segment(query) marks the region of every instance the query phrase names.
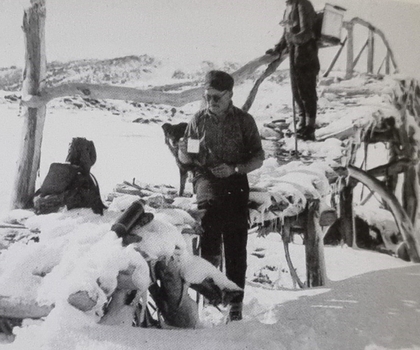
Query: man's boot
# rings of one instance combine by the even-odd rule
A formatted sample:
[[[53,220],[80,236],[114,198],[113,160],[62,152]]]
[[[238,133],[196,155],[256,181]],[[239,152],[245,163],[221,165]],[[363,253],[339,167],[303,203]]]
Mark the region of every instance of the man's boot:
[[[241,302],[232,302],[230,305],[228,318],[227,321],[227,322],[234,321],[238,321],[242,320],[242,313],[243,303]]]
[[[303,113],[299,110],[298,113],[298,115],[296,123],[296,134],[298,135],[303,133],[306,127],[306,121],[305,114]],[[296,109],[300,109],[296,106],[297,107]]]

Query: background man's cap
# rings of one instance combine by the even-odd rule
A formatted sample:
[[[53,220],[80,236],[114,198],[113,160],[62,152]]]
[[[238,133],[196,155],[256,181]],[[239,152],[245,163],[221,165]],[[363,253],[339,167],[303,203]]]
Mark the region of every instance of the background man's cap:
[[[225,72],[224,71],[212,70],[206,74],[204,84],[205,88],[213,88],[220,91],[224,91],[227,90],[232,91],[234,84],[234,80],[232,76]]]

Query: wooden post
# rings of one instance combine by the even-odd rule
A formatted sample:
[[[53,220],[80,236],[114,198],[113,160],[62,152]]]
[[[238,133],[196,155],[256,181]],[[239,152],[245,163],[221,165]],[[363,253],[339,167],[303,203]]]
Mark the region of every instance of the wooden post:
[[[326,285],[326,273],[323,243],[323,233],[319,221],[320,215],[319,211],[320,205],[320,200],[310,200],[308,203],[308,211],[307,226],[305,242],[307,284],[308,287],[316,287]]]
[[[385,61],[385,74],[389,75],[390,73],[390,53],[388,49],[387,51]]]
[[[20,155],[17,166],[17,173],[15,177],[15,182],[11,200],[11,209],[28,207],[35,191],[35,187],[37,172],[39,168],[42,139],[42,135],[45,121],[46,109],[45,104],[37,108],[32,108],[24,107],[24,111],[25,119],[23,125]],[[31,0],[31,7],[25,11],[23,21],[23,28],[25,36],[25,49],[26,47],[24,78],[22,90],[22,98],[28,95],[38,95],[43,87],[46,74],[45,35],[45,19],[46,15],[45,0]]]
[[[368,53],[367,68],[367,72],[371,74],[373,73],[374,61],[374,33],[372,29],[369,29],[368,44]]]
[[[354,220],[353,203],[353,192],[355,185],[354,181],[350,181],[348,184],[344,185],[340,192],[339,210],[340,214],[340,231],[342,234],[345,243],[350,247],[356,246],[356,241],[354,232],[355,230]]]
[[[352,77],[353,71],[353,52],[354,40],[353,33],[354,35],[353,28],[353,23],[348,21],[345,25],[345,26],[347,30],[347,57],[346,70],[346,74],[345,79],[349,79]]]

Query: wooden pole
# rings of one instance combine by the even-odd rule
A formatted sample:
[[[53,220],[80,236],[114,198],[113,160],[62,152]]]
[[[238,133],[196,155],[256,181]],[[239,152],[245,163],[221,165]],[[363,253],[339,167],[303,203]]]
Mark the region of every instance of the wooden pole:
[[[256,81],[251,91],[248,96],[246,101],[243,106],[242,109],[247,112],[251,107],[254,101],[259,88],[259,87],[264,80],[273,73],[274,73],[281,63],[288,56],[288,52],[282,52],[282,54],[276,59],[270,63],[264,72]]]
[[[324,71],[323,77],[327,77],[333,68],[335,66],[336,62],[341,54],[342,51],[347,41],[347,36],[341,44],[340,42],[340,47],[335,55],[328,68],[325,72]]]
[[[354,69],[358,62],[361,56],[365,49],[368,45],[369,39],[367,40],[366,41],[356,57],[353,63],[353,69]]]
[[[388,76],[390,73],[390,54],[388,49],[387,51],[385,61],[385,72]]]
[[[350,247],[356,246],[355,242],[356,242],[354,231],[355,231],[354,219],[353,202],[353,191],[355,186],[354,181],[349,180],[351,181],[343,187],[340,192],[339,210],[340,214],[340,231],[346,244]]]
[[[353,33],[354,35],[353,28],[354,30],[353,23],[348,21],[345,25],[345,26],[347,30],[347,56],[346,73],[345,78],[349,80],[352,76],[353,72],[353,54],[354,40]]]
[[[20,156],[18,161],[15,179],[14,188],[12,192],[11,203],[12,209],[29,207],[35,188],[37,172],[39,168],[41,152],[42,136],[45,121],[46,109],[45,105],[37,108],[24,107],[24,120],[22,134]],[[25,37],[25,62],[24,79],[22,89],[22,96],[33,95],[38,95],[43,88],[46,75],[45,34],[45,19],[46,15],[45,0],[32,0],[30,9],[25,10],[23,21],[23,29]]]
[[[373,73],[374,63],[374,33],[372,29],[369,29],[368,42],[368,51],[367,68],[367,72],[371,74]]]
[[[320,200],[310,200],[308,204],[308,214],[306,235],[305,244],[306,261],[307,285],[309,287],[316,287],[325,285],[327,280],[326,275],[325,261],[324,257],[323,234],[322,229],[319,223],[320,213],[319,214]]]

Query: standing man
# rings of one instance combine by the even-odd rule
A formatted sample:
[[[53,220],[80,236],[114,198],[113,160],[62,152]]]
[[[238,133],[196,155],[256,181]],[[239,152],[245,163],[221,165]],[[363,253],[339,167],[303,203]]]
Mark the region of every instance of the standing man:
[[[198,112],[191,120],[186,130],[184,141],[180,143],[179,153],[180,161],[186,164],[194,164],[194,176],[193,183],[197,198],[198,207],[202,215],[201,224],[204,231],[201,238],[201,256],[217,267],[221,264],[221,249],[223,243],[225,256],[226,276],[240,287],[244,289],[247,264],[247,250],[248,210],[249,186],[246,174],[262,166],[264,154],[259,133],[255,122],[252,116],[233,105],[232,101],[234,81],[230,75],[222,71],[210,71],[205,78],[205,92],[206,108]],[[229,320],[242,320],[243,293],[231,301],[229,312]]]
[[[286,48],[289,52],[290,66],[290,72],[292,91],[299,119],[297,127],[297,137],[306,140],[315,140],[315,127],[317,107],[317,97],[316,86],[317,78],[320,68],[316,38],[314,27],[317,16],[313,6],[309,0],[286,0],[286,8],[283,19],[280,24],[284,26],[284,31],[281,39],[274,49],[269,49],[265,54],[281,54]]]

